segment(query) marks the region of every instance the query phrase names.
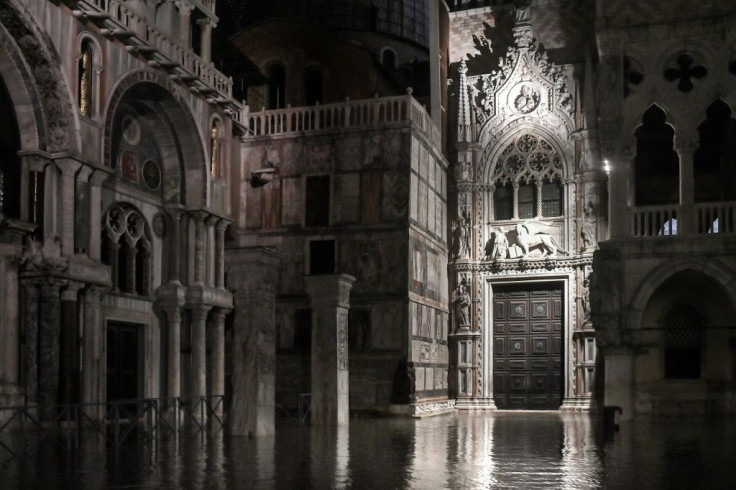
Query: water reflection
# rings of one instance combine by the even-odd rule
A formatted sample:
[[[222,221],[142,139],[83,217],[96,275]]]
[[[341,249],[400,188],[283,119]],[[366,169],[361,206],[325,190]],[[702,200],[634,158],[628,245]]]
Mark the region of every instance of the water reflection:
[[[625,424],[615,436],[606,438],[598,423],[585,415],[550,412],[499,412],[491,413],[460,413],[420,420],[390,419],[352,419],[349,428],[335,429],[300,427],[281,419],[274,438],[229,437],[221,432],[163,437],[155,446],[133,438],[116,451],[98,437],[84,437],[78,450],[66,451],[63,437],[57,441],[48,437],[28,440],[24,457],[12,458],[0,452],[1,488],[99,488],[110,487],[159,488],[538,488],[734,488],[736,477],[730,469],[736,453],[736,420],[730,418],[708,419],[643,419]],[[13,441],[3,434],[3,442],[17,444]]]

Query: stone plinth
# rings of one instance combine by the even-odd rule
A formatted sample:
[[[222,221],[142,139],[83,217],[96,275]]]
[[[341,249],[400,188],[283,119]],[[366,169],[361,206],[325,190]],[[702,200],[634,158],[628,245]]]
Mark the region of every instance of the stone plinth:
[[[305,277],[307,291],[309,295],[312,311],[311,370],[311,424],[316,425],[348,425],[349,419],[348,326],[349,296],[355,278],[344,274],[310,276]]]
[[[232,389],[232,398],[229,413],[229,424],[232,435],[272,435],[274,431],[275,397],[275,356],[276,344],[275,299],[281,256],[270,249],[249,249],[227,250],[226,255],[228,288],[233,292],[234,311],[233,318]]]

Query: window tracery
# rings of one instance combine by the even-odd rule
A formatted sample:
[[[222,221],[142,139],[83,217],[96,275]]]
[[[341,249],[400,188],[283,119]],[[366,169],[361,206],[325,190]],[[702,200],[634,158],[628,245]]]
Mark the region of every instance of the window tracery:
[[[103,252],[103,261],[112,268],[112,282],[115,290],[127,293],[147,296],[151,295],[151,243],[149,238],[150,234],[147,222],[140,212],[130,206],[123,204],[115,204],[109,209],[104,218],[102,234]]]
[[[490,181],[494,188],[494,220],[501,220],[525,218],[560,216],[562,212],[562,192],[561,181],[563,173],[562,162],[558,154],[549,142],[539,135],[524,133],[508,143],[498,158]]]

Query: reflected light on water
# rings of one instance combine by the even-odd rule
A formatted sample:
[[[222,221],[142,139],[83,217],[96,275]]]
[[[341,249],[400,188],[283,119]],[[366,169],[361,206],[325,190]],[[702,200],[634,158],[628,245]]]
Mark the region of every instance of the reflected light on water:
[[[279,418],[275,437],[230,437],[220,432],[208,434],[182,432],[179,437],[168,435],[153,445],[133,438],[117,451],[95,436],[83,437],[78,450],[67,451],[62,437],[58,442],[45,437],[27,439],[25,455],[13,458],[0,452],[1,488],[233,488],[237,489],[304,488],[409,488],[413,489],[458,488],[736,488],[736,473],[730,469],[736,454],[736,420],[732,418],[700,418],[640,419],[623,425],[619,433],[605,435],[598,420],[585,415],[550,412],[455,413],[421,420],[398,419],[351,419],[349,428],[299,427]],[[18,441],[4,432],[2,442],[19,447]]]

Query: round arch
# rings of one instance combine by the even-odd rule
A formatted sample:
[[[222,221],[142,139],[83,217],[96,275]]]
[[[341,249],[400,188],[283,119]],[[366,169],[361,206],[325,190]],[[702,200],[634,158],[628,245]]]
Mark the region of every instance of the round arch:
[[[0,71],[8,90],[12,95],[12,101],[19,127],[23,128],[20,144],[22,150],[39,150],[51,152],[67,151],[75,154],[81,145],[76,135],[73,106],[68,88],[58,60],[58,55],[36,24],[26,7],[15,0],[0,1]]]
[[[691,271],[701,274],[721,287],[732,306],[736,308],[736,289],[735,272],[725,264],[715,259],[691,258],[681,258],[668,261],[658,266],[639,284],[627,309],[624,319],[624,329],[632,331],[638,329],[641,324],[646,307],[652,297],[665,282],[677,274],[686,271]]]
[[[134,107],[138,112],[152,123],[153,135],[157,142],[161,153],[164,187],[164,201],[173,204],[183,204],[188,207],[200,207],[206,204],[208,176],[207,156],[206,147],[196,123],[181,94],[181,89],[170,80],[159,73],[151,70],[140,70],[131,73],[118,82],[106,106],[103,154],[104,165],[113,165],[113,138],[118,130],[116,118],[121,107]]]

